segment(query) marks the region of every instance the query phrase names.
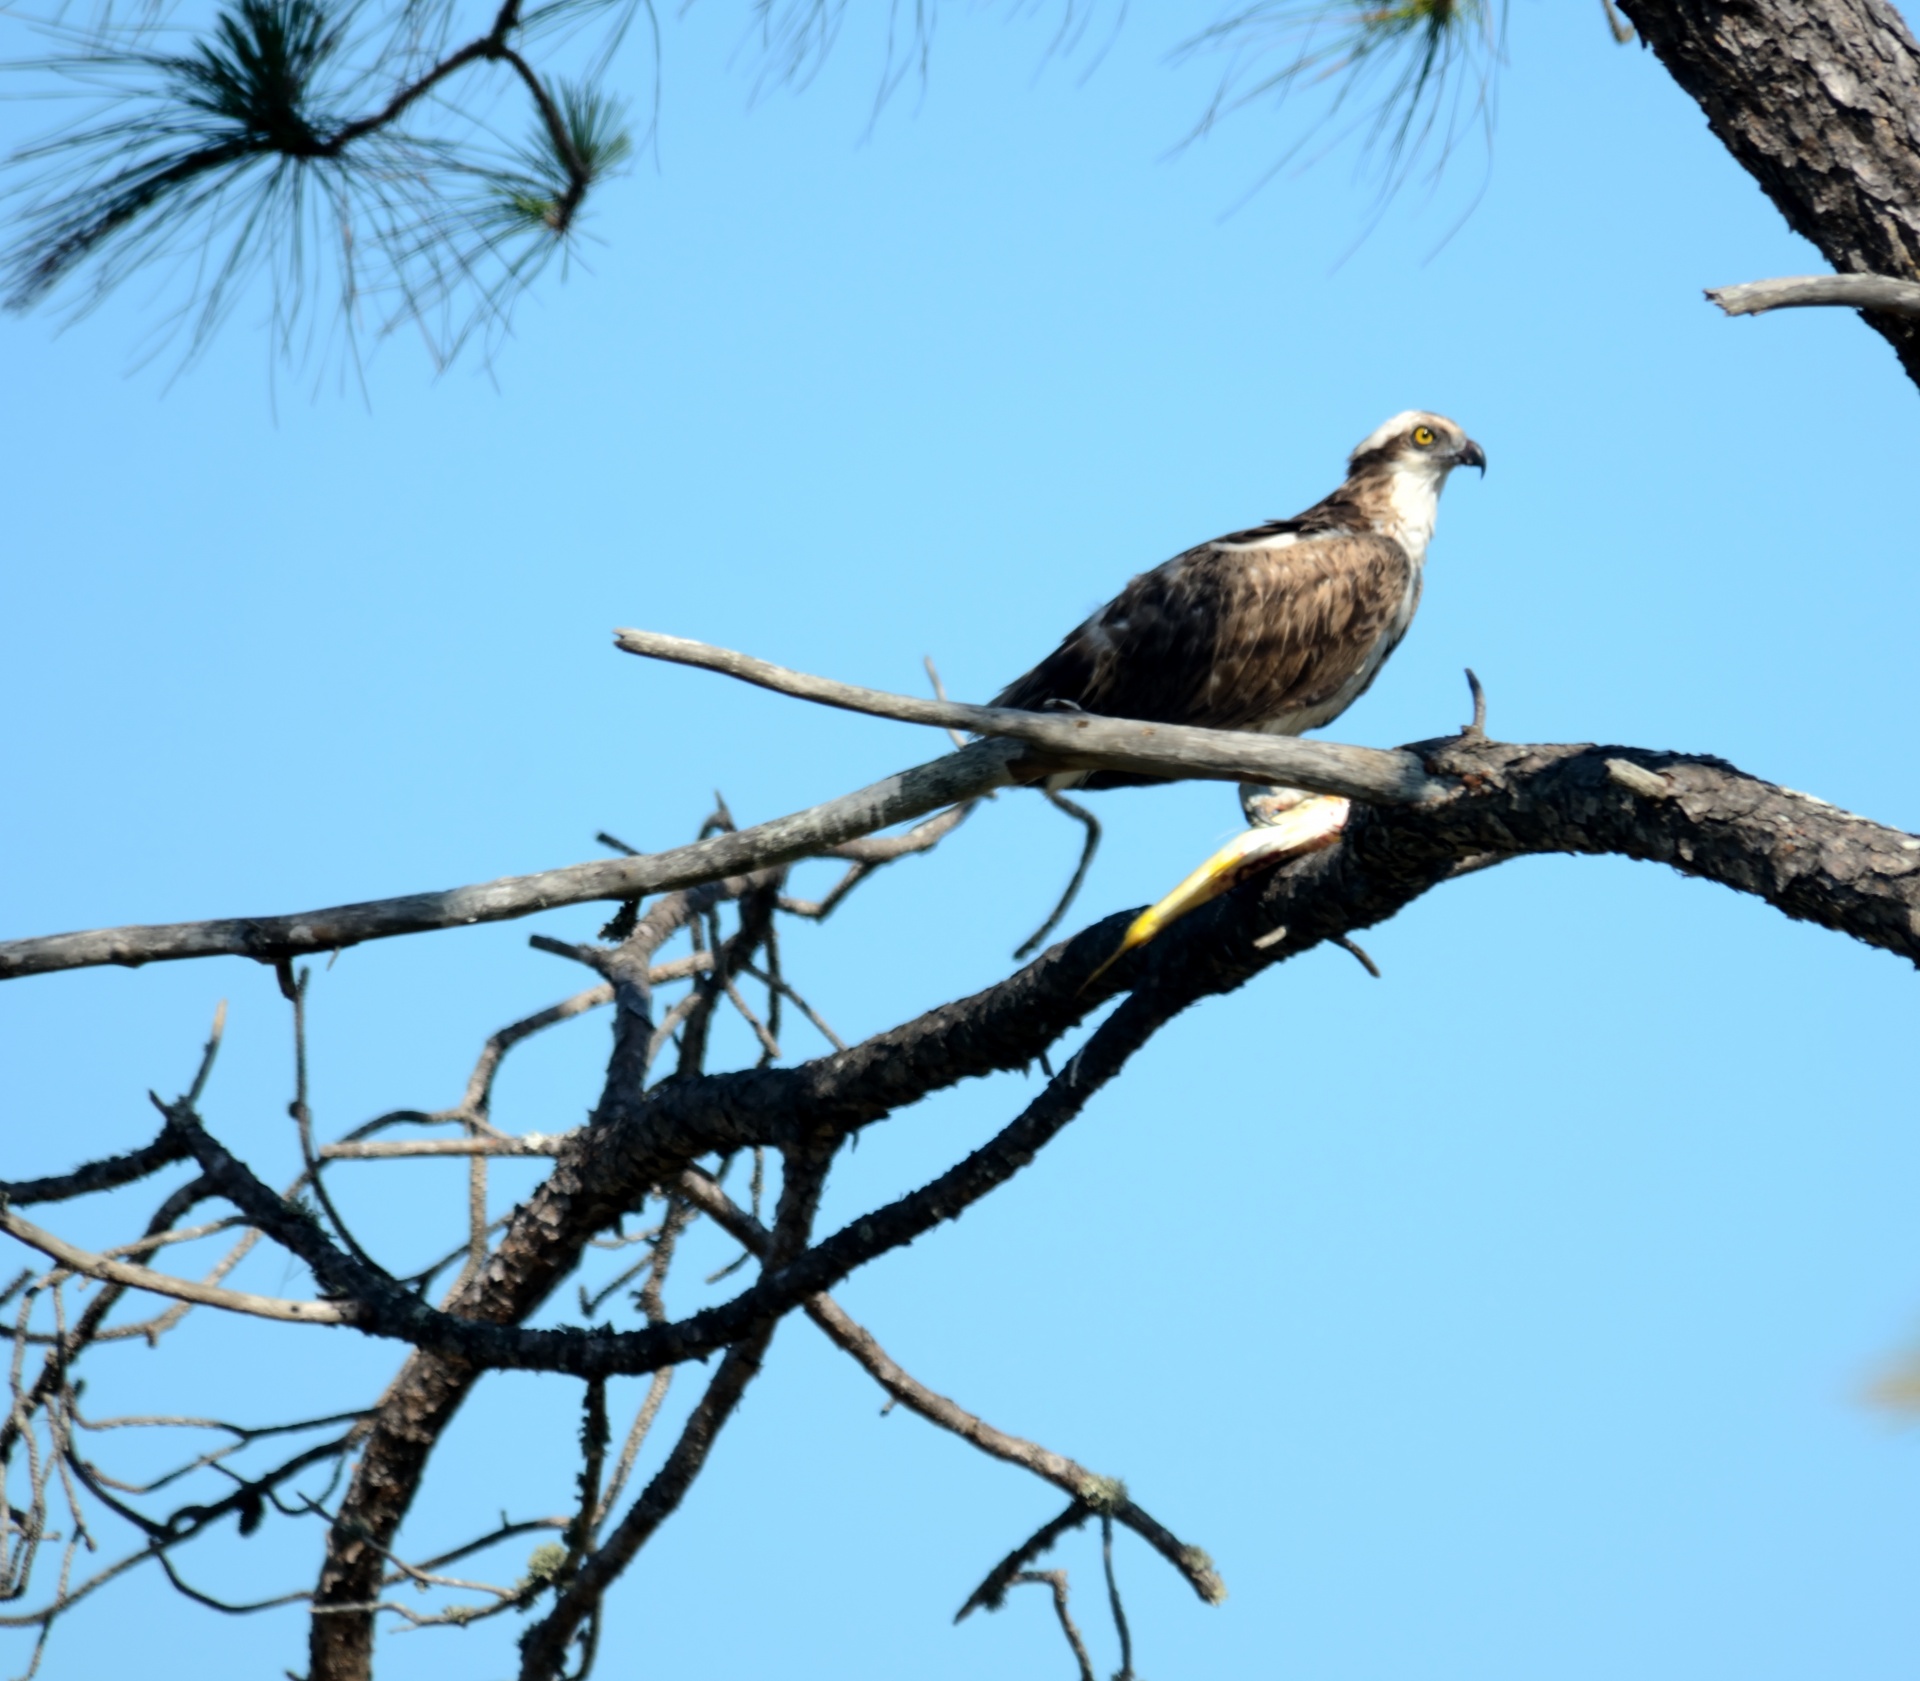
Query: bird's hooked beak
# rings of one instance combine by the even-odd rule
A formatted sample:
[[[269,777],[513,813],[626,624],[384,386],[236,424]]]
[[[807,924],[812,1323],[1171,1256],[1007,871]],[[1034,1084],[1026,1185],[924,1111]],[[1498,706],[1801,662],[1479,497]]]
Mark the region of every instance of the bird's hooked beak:
[[[1470,466],[1478,469],[1484,478],[1487,467],[1487,458],[1481,446],[1469,438],[1461,447],[1455,459],[1455,466]]]

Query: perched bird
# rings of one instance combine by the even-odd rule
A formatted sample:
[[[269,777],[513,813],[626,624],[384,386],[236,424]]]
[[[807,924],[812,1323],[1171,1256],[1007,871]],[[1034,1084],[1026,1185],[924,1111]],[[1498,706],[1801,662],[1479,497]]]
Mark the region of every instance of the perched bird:
[[[1331,722],[1365,692],[1408,629],[1421,595],[1424,565],[1442,489],[1456,466],[1486,467],[1485,453],[1454,421],[1411,409],[1388,420],[1352,450],[1344,483],[1305,512],[1205,542],[1142,574],[1071,633],[1052,654],[1002,691],[992,705],[1027,710],[1075,710],[1119,718],[1294,736]],[[1346,800],[1243,784],[1242,805],[1253,828],[1217,854],[1133,925],[1121,950],[1143,943],[1176,916],[1224,890],[1250,871],[1336,837],[1349,812]],[[1065,772],[1048,780],[1055,789],[1115,787],[1154,780],[1125,772]]]

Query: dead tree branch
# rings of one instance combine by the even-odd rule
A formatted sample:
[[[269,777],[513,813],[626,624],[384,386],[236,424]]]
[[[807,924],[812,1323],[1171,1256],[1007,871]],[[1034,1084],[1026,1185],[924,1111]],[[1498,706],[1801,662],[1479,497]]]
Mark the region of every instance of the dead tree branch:
[[[0,1201],[19,1205],[62,1201],[117,1189],[144,1179],[165,1166],[189,1158],[184,1140],[165,1123],[154,1140],[137,1149],[90,1163],[65,1174],[24,1181],[0,1182]]]
[[[1077,1498],[1060,1514],[1043,1525],[996,1564],[955,1615],[955,1623],[963,1621],[976,1609],[997,1610],[1003,1602],[1005,1593],[1032,1561],[1042,1556],[1064,1535],[1080,1527],[1093,1515],[1095,1508]]]
[[[656,854],[601,860],[487,883],[279,916],[107,929],[0,943],[0,980],[83,967],[231,955],[272,962],[292,956],[343,949],[364,941],[515,918],[577,903],[625,900],[702,884],[805,857],[1010,783],[1022,752],[1016,744],[983,742],[800,813]]]
[[[1849,274],[1775,278],[1707,290],[1704,295],[1728,316],[1753,315],[1780,308],[1833,306],[1860,309],[1920,319],[1920,283],[1876,275]]]
[[[796,698],[869,715],[1011,739],[1027,744],[1055,768],[1122,770],[1174,779],[1191,778],[1279,783],[1365,802],[1406,803],[1437,793],[1417,758],[1405,753],[1241,732],[1073,715],[1034,713],[894,694],[798,672],[735,651],[660,633],[626,629],[616,632],[616,647],[639,656],[708,669]]]

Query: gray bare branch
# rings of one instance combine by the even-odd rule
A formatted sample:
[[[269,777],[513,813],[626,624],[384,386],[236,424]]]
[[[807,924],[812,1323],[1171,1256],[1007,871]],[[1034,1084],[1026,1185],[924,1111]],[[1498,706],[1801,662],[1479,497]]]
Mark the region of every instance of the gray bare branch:
[[[1920,283],[1876,275],[1838,274],[1768,279],[1707,290],[1705,296],[1730,316],[1753,315],[1780,308],[1811,307],[1849,307],[1920,319]]]

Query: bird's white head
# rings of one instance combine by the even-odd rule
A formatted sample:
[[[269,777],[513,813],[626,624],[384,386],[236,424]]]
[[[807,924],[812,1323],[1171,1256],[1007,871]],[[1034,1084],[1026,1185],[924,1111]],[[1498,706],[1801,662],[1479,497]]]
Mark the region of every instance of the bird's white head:
[[[1420,558],[1432,533],[1440,492],[1453,468],[1472,465],[1485,474],[1486,453],[1456,422],[1435,413],[1408,409],[1388,420],[1357,445],[1349,457],[1348,490],[1364,504],[1373,504],[1380,528],[1389,529]]]
[[[1391,417],[1354,448],[1349,459],[1349,476],[1358,477],[1372,472],[1405,471],[1443,481],[1455,466],[1475,466],[1484,473],[1487,460],[1481,446],[1469,438],[1456,422],[1433,412],[1408,410]]]

